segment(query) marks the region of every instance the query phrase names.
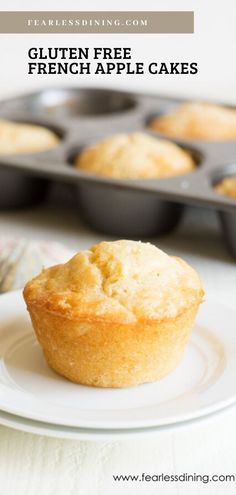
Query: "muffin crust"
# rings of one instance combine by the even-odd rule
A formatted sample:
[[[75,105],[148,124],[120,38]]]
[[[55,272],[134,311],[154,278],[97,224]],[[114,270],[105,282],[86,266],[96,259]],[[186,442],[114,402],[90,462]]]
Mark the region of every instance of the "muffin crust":
[[[48,128],[42,126],[15,122],[1,119],[0,122],[0,154],[11,154],[30,153],[42,151],[45,151],[56,146],[59,142],[58,136]]]
[[[227,140],[236,139],[236,110],[219,105],[199,102],[200,103],[188,103],[180,106],[172,112],[154,119],[150,124],[151,129],[172,137],[193,139],[210,140]]]
[[[215,190],[219,193],[223,195],[230,197],[228,198],[236,199],[236,176],[227,176],[229,177],[225,177],[222,181],[215,185]]]
[[[159,139],[144,133],[134,133],[132,134],[121,134],[113,136],[86,148],[76,157],[75,162],[76,167],[96,175],[118,178],[126,178],[130,179],[168,177],[183,174],[192,171],[195,167],[195,162],[190,154],[177,145],[168,141]]]
[[[179,258],[170,257],[152,244],[132,241],[121,240],[113,242],[103,242],[94,246],[89,250],[78,253],[67,263],[44,270],[41,274],[26,285],[25,292],[28,301],[41,306],[50,311],[72,318],[79,318],[90,317],[101,320],[110,318],[114,321],[126,323],[142,320],[158,320],[175,317],[197,300],[201,299],[202,295],[201,283],[196,273],[189,265]]]

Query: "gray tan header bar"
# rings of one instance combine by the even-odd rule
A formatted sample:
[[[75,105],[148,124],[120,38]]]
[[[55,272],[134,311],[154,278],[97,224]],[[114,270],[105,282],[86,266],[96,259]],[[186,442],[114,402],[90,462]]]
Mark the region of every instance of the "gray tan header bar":
[[[0,11],[0,34],[7,33],[11,34],[18,33],[66,33],[75,33],[79,34],[92,33],[169,33],[194,33],[194,13],[191,11],[109,11],[82,11],[78,12],[74,11],[14,11],[16,12]]]

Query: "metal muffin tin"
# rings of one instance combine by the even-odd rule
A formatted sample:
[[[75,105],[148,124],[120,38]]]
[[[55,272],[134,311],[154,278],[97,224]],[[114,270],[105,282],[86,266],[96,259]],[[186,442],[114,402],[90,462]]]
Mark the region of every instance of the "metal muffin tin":
[[[0,102],[0,118],[42,125],[54,130],[61,139],[57,146],[48,151],[26,154],[0,155],[0,208],[18,207],[29,205],[43,197],[50,181],[61,181],[74,185],[78,209],[82,210],[89,223],[98,230],[123,237],[133,237],[142,238],[164,233],[173,229],[179,222],[184,204],[189,204],[216,209],[219,213],[226,239],[232,255],[236,256],[236,201],[214,191],[214,184],[227,175],[236,174],[236,140],[224,141],[209,141],[174,139],[148,129],[149,119],[170,111],[183,102],[183,99],[142,95],[104,89],[62,88],[52,88]],[[162,179],[130,180],[95,176],[73,167],[73,158],[87,145],[119,132],[134,132],[136,131],[146,132],[154,136],[169,139],[190,152],[196,161],[196,169],[188,174]]]

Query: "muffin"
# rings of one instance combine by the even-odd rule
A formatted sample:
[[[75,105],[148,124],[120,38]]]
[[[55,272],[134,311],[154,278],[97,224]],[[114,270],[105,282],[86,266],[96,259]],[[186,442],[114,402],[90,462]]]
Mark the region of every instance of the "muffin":
[[[173,176],[183,174],[192,171],[195,167],[195,163],[191,155],[176,144],[163,140],[157,138],[144,133],[135,133],[131,134],[121,134],[115,135],[86,148],[76,157],[75,162],[76,167],[90,173],[101,176],[116,178],[138,179],[159,178]]]
[[[227,177],[226,177],[221,181],[215,185],[215,190],[219,193],[223,195],[227,196],[232,199],[236,199],[236,176],[229,176]]]
[[[218,141],[216,140],[229,140],[236,139],[236,110],[219,105],[207,103],[188,103],[180,106],[172,112],[153,119],[149,126],[152,130],[166,134],[172,137],[194,139]]]
[[[48,128],[37,125],[14,122],[1,119],[0,122],[0,154],[11,154],[30,153],[42,151],[45,151],[54,147],[58,144],[59,140],[58,136]]]
[[[126,387],[159,380],[173,370],[180,362],[199,306],[203,298],[203,289],[197,273],[182,259],[169,256],[151,244],[126,240],[120,240],[113,242],[103,242],[77,254],[65,264],[60,264],[44,270],[39,276],[28,282],[24,290],[24,296],[37,337],[50,367],[58,373],[74,382],[97,387]]]

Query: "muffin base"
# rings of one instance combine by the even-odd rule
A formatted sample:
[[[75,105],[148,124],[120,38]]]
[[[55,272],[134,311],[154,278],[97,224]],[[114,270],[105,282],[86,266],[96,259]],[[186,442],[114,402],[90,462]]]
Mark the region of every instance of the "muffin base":
[[[199,305],[198,302],[176,317],[160,321],[147,320],[131,324],[119,324],[115,322],[102,320],[73,320],[53,314],[40,307],[28,307],[29,311],[36,334],[48,364],[55,371],[73,382],[89,386],[119,388],[133,386],[158,380],[172,371],[179,363],[183,354]]]

